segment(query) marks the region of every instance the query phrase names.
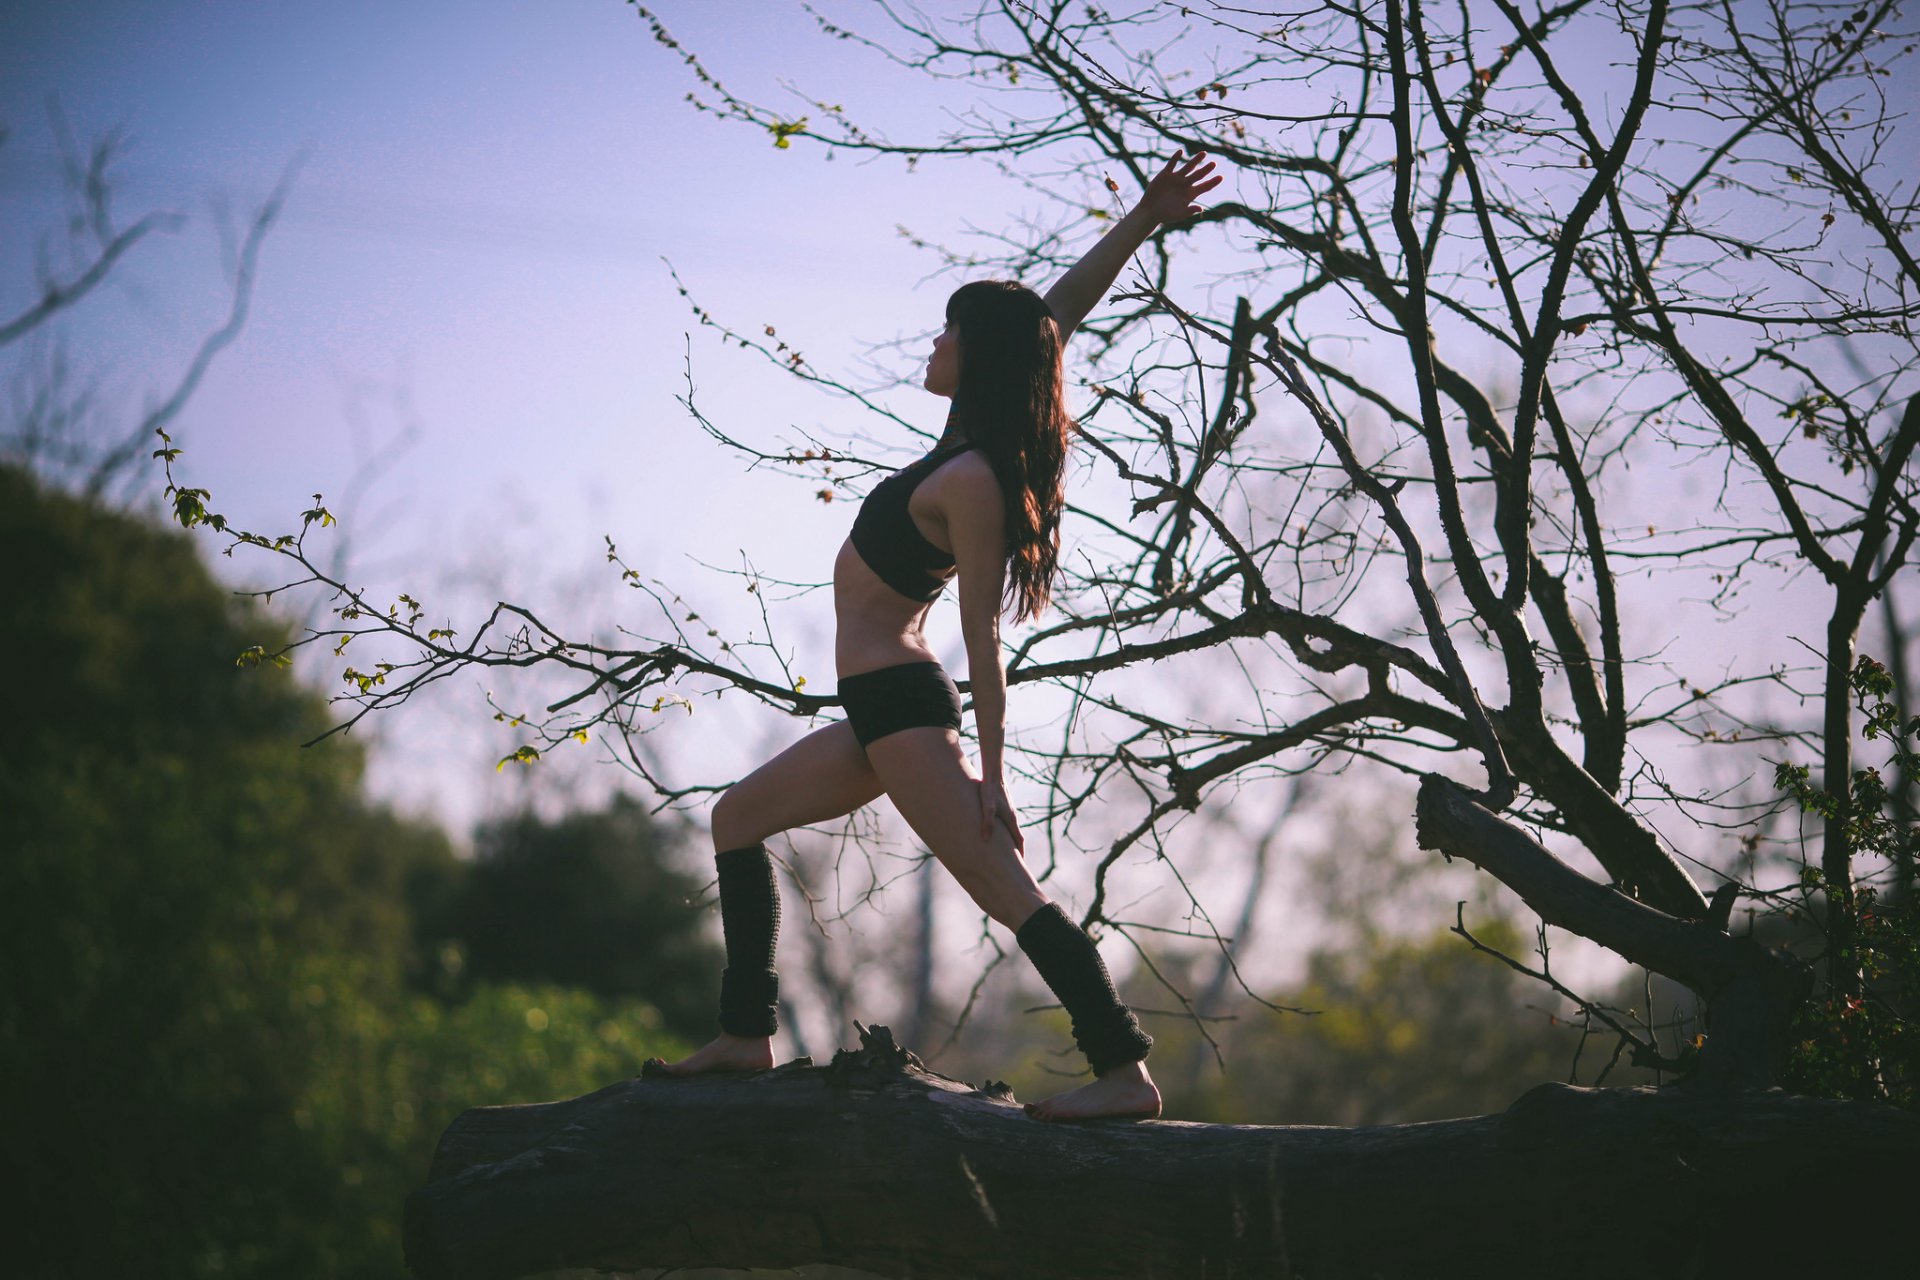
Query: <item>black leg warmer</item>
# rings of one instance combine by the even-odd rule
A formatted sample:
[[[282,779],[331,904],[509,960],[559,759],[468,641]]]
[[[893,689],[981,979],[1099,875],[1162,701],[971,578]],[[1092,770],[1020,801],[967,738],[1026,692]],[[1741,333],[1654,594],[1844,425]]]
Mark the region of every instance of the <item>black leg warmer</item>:
[[[723,1031],[740,1037],[771,1036],[777,1031],[778,978],[773,963],[780,915],[778,890],[771,858],[763,845],[718,852],[716,859],[727,963],[722,979],[719,1024]]]
[[[1033,914],[1016,932],[1017,941],[1071,1017],[1074,1040],[1098,1077],[1116,1067],[1146,1058],[1154,1039],[1140,1028],[1134,1014],[1119,1000],[1109,974],[1091,938],[1055,904],[1050,903]]]

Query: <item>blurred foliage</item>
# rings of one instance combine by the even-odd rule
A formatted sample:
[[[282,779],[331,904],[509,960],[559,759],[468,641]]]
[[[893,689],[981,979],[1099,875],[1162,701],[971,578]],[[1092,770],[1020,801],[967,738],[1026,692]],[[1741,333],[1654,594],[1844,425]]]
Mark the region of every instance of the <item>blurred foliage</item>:
[[[648,1053],[680,1053],[651,1004],[558,986],[462,982],[453,1002],[420,988],[419,977],[446,972],[457,951],[420,949],[412,905],[460,899],[462,872],[439,831],[386,814],[360,797],[361,754],[341,740],[300,748],[327,724],[325,700],[271,664],[237,671],[236,656],[252,645],[279,646],[278,626],[216,584],[183,536],[47,489],[19,469],[0,466],[0,653],[6,661],[4,766],[0,773],[0,1078],[8,1097],[4,1134],[19,1218],[36,1228],[15,1237],[8,1268],[16,1276],[399,1276],[399,1211],[447,1121],[467,1106],[577,1095],[633,1071]]]
[[[465,941],[467,970],[475,981],[544,981],[582,988],[606,997],[642,996],[658,1007],[666,1027],[679,1037],[705,1039],[714,1033],[718,975],[724,964],[723,950],[700,928],[701,914],[688,908],[704,895],[704,882],[671,866],[669,845],[685,834],[664,827],[638,803],[622,795],[606,810],[567,814],[550,823],[528,812],[488,824],[477,835],[475,856],[457,896],[444,907],[444,932]]]
[[[1566,1018],[1572,1007],[1535,982],[1442,929],[1424,938],[1377,937],[1368,947],[1317,951],[1298,985],[1260,994],[1275,1004],[1312,1013],[1270,1012],[1248,1001],[1236,1002],[1236,1020],[1209,1024],[1227,1059],[1223,1074],[1189,1021],[1157,1017],[1150,1026],[1158,1040],[1153,1063],[1171,1110],[1179,1118],[1230,1123],[1354,1125],[1413,1122],[1498,1112],[1542,1081],[1568,1080],[1580,1052],[1579,1083],[1592,1084],[1606,1063],[1614,1037],[1595,1034],[1581,1053],[1581,1029]],[[1531,941],[1510,920],[1496,918],[1471,927],[1476,939],[1509,955],[1524,955]],[[1617,1065],[1605,1081],[1610,1085],[1644,1083],[1642,1075]]]

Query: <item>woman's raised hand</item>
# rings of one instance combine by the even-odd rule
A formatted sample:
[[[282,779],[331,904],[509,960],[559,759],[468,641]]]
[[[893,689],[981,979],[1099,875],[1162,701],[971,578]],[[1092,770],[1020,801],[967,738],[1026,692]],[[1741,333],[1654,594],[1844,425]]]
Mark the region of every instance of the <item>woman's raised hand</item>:
[[[1201,152],[1189,157],[1177,151],[1158,174],[1150,181],[1137,206],[1156,225],[1178,222],[1203,211],[1196,199],[1224,181],[1223,176],[1214,174],[1215,164]]]

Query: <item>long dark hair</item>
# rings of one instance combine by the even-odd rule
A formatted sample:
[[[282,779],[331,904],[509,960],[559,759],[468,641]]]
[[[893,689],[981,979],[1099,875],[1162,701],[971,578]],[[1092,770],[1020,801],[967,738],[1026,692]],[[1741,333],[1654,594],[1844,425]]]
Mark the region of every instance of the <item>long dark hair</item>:
[[[1063,472],[1071,422],[1064,407],[1061,337],[1058,324],[1042,297],[1015,281],[987,280],[965,283],[947,300],[946,320],[960,331],[960,374],[952,405],[962,434],[987,455],[1004,497],[1008,573],[1007,600],[1016,607],[1016,621],[1037,616],[1048,603],[1058,559]]]

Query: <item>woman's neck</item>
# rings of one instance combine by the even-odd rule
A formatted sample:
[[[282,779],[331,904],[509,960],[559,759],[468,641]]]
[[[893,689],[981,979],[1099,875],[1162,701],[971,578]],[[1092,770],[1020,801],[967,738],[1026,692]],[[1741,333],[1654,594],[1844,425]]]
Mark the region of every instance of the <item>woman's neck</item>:
[[[956,412],[950,411],[942,435],[936,443],[935,449],[947,449],[969,441],[968,437],[961,425]]]

